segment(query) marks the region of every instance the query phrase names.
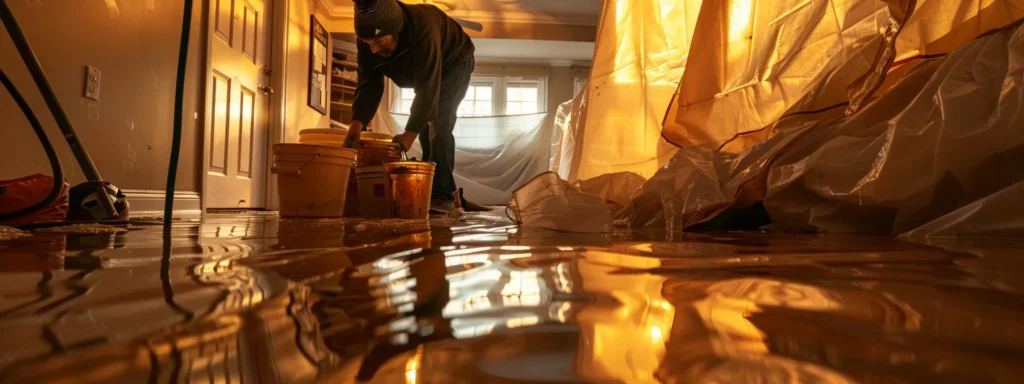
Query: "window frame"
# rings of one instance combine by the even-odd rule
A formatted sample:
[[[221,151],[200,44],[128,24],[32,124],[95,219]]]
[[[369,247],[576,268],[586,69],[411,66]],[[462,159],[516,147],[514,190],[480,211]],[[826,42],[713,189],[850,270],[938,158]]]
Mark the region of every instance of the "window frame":
[[[492,114],[488,116],[458,116],[461,118],[466,117],[470,118],[475,117],[498,117],[507,116],[507,94],[509,85],[519,85],[521,84],[536,85],[538,90],[537,101],[537,110],[536,114],[547,113],[547,77],[511,76],[472,75],[470,82],[470,86],[492,86],[492,109],[491,107]],[[401,104],[401,98],[402,88],[390,81],[393,93],[398,96],[391,103],[388,109],[391,113],[400,114],[406,114],[406,112],[398,109]]]

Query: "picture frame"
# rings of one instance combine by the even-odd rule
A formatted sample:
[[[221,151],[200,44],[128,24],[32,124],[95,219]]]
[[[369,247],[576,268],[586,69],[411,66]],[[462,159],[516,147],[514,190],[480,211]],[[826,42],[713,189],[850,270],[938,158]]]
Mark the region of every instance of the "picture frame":
[[[325,27],[316,19],[315,15],[310,15],[310,37],[309,60],[310,64],[308,82],[309,86],[308,99],[308,105],[323,115],[327,115],[329,99],[329,90],[330,86],[329,81],[329,67],[328,34]]]

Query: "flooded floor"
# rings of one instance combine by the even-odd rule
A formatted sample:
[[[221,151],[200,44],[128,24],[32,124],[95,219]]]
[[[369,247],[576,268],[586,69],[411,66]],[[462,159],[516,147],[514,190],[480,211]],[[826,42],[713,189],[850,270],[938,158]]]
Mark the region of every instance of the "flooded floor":
[[[497,213],[427,222],[281,219],[271,215],[209,216],[204,223],[178,223],[168,244],[163,241],[161,227],[143,226],[116,233],[100,228],[40,231],[0,241],[0,382],[198,382],[203,383],[274,382],[475,383],[560,382],[773,383],[778,382],[959,383],[1018,382],[1024,373],[1024,243],[996,241],[919,244],[873,237],[756,234],[674,234],[639,232],[587,235],[518,230]]]

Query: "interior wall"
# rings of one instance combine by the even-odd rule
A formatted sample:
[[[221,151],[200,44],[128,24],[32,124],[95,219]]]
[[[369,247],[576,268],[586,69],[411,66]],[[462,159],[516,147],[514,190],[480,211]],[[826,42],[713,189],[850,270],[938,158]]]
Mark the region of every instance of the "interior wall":
[[[122,1],[76,0],[72,1],[11,1],[7,2],[46,74],[50,83],[102,177],[123,189],[164,190],[171,142],[178,51],[181,27],[182,1]],[[198,191],[200,158],[201,108],[199,95],[204,59],[200,53],[205,51],[201,18],[203,6],[198,1],[193,8],[190,49],[186,81],[182,144],[176,189],[180,191]],[[48,160],[29,124],[8,93],[4,89],[0,94],[0,116],[4,117],[0,147],[0,179],[11,179],[36,173],[51,174]],[[57,150],[66,175],[72,185],[85,181],[82,173],[7,33],[4,29],[0,37],[0,66],[27,100]],[[83,98],[84,65],[92,66],[102,71],[99,102]]]
[[[310,59],[309,55],[310,43],[310,15],[315,14],[319,22],[331,31],[327,23],[328,17],[320,2],[313,0],[289,0],[288,15],[287,48],[286,65],[287,70],[285,96],[285,142],[297,142],[299,133],[302,129],[313,128],[328,128],[330,123],[329,116],[322,114],[308,105]]]

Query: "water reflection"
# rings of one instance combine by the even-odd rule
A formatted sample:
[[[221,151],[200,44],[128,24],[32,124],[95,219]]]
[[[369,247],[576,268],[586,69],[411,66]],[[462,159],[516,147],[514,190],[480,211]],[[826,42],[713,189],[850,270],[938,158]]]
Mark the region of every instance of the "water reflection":
[[[134,228],[126,233],[80,235],[47,233],[0,243],[0,343],[11,347],[0,350],[0,382],[39,382],[64,379],[84,381],[337,382],[749,382],[1014,382],[1024,371],[1016,359],[1024,349],[1024,268],[1017,243],[913,244],[890,239],[749,234],[686,234],[675,242],[660,242],[645,234],[573,235],[520,231],[492,217],[424,221],[286,220],[266,216],[220,217],[174,227],[174,238],[165,249],[157,228]]]

